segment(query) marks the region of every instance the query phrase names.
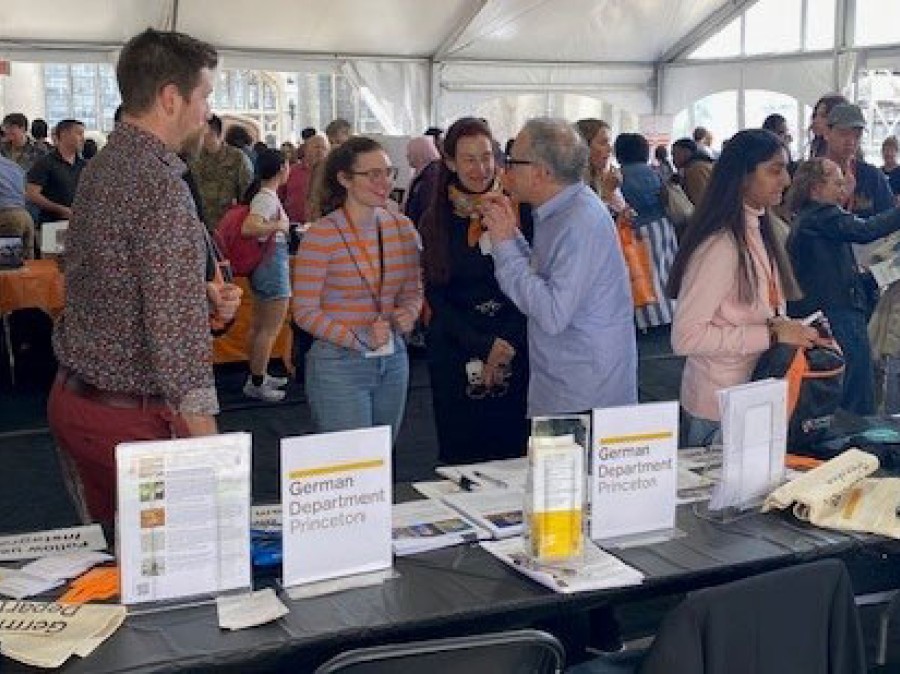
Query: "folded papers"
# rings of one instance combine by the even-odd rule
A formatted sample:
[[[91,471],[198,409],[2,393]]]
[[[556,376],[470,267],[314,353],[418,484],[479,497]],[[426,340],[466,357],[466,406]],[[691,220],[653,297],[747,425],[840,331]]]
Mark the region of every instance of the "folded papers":
[[[121,625],[126,615],[126,607],[115,605],[66,605],[55,603],[20,601],[0,601],[0,654],[28,665],[44,668],[60,667],[73,655],[86,657]]]

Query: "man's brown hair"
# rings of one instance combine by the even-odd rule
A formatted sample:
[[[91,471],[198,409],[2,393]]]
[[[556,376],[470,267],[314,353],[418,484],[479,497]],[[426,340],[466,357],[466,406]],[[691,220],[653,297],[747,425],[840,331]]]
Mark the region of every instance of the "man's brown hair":
[[[215,69],[218,62],[218,54],[213,46],[182,33],[148,29],[130,39],[121,52],[116,71],[123,110],[131,114],[139,114],[150,110],[159,91],[169,84],[175,84],[183,98],[188,99],[200,81],[200,73],[203,68]]]

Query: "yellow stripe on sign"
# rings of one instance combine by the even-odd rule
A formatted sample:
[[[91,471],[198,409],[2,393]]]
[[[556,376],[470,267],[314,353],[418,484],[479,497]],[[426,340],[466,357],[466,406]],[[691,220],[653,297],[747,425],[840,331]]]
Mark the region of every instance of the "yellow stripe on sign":
[[[673,438],[673,433],[669,431],[661,432],[613,436],[599,439],[600,444],[605,445],[622,444],[629,443],[652,440],[663,440]]]
[[[300,470],[289,472],[290,479],[300,479],[313,476],[334,473],[378,468],[384,465],[383,459],[375,459],[366,461],[350,462]]]

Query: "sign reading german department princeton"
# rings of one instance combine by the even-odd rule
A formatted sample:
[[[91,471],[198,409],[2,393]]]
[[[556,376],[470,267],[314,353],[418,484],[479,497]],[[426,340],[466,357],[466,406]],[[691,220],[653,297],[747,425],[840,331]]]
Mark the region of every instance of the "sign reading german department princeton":
[[[391,514],[392,494],[391,458],[391,435],[389,426],[281,439],[283,546],[283,583],[287,587],[387,569],[392,566]]]
[[[675,525],[677,482],[678,402],[663,402],[593,410],[591,472],[591,539],[601,541],[672,529]]]

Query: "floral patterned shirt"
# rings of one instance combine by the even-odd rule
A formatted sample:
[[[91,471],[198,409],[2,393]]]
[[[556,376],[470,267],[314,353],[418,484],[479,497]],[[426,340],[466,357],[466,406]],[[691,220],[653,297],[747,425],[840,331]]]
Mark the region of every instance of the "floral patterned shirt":
[[[68,230],[65,263],[67,303],[54,332],[54,345],[60,364],[78,373],[82,378],[103,390],[141,395],[161,395],[182,413],[211,415],[219,412],[213,373],[205,278],[206,257],[203,226],[198,218],[188,188],[182,178],[187,166],[155,136],[128,123],[120,123],[110,136],[107,146],[88,164],[81,177]]]

